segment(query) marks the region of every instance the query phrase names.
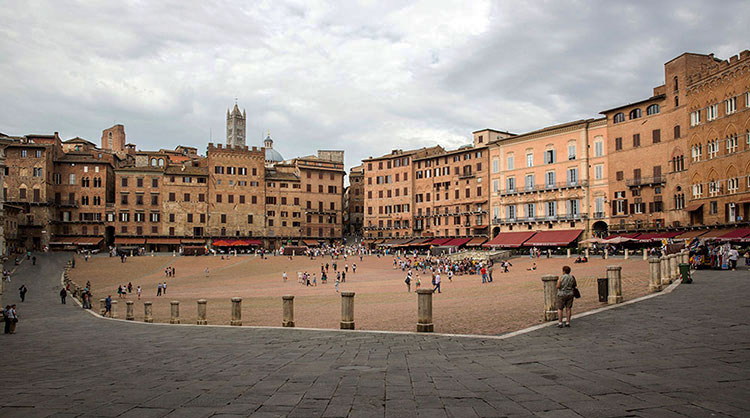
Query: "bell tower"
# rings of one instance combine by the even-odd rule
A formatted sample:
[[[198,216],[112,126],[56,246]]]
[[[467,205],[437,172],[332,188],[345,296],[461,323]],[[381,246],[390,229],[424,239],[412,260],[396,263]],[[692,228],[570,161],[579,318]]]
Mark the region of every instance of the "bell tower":
[[[236,101],[232,110],[227,109],[226,136],[226,142],[227,146],[235,146],[240,147],[245,146],[246,122],[246,116],[245,109],[241,113]]]

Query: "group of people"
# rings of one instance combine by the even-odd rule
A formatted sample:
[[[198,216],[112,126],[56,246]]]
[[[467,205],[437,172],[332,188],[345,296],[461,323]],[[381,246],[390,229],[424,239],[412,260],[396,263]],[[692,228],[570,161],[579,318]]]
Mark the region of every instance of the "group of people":
[[[13,305],[8,305],[4,308],[2,313],[4,325],[4,334],[14,334],[16,329],[16,325],[18,321],[18,315],[16,311],[16,304],[11,304]]]
[[[174,277],[175,275],[175,269],[173,266],[169,266],[165,268],[165,277]]]

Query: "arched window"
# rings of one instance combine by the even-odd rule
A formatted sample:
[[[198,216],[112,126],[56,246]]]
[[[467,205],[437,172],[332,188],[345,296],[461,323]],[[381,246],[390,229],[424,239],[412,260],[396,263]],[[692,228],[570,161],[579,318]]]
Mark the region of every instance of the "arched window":
[[[642,112],[640,108],[636,108],[636,109],[631,110],[629,114],[629,119],[636,119],[642,117]]]
[[[652,115],[660,113],[660,108],[658,104],[653,104],[647,107],[647,115]]]
[[[624,113],[621,112],[614,115],[613,123],[620,123],[625,121],[625,117]]]
[[[159,167],[163,167],[164,165],[164,159],[162,158],[161,157],[158,161],[158,163]]]
[[[156,167],[157,165],[157,160],[154,158],[152,158],[151,161],[151,165],[152,167]]]
[[[673,81],[674,86],[674,90],[675,92],[678,91],[678,77],[676,76],[674,76]]]

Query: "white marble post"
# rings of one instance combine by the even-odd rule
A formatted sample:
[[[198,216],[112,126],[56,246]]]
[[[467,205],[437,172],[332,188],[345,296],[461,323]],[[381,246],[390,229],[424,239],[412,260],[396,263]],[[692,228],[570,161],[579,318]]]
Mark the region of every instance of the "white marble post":
[[[434,325],[432,319],[432,299],[433,293],[431,289],[417,289],[418,299],[418,315],[417,332],[434,332]]]
[[[650,258],[649,261],[650,273],[649,288],[650,292],[658,292],[662,290],[661,279],[661,274],[660,262],[658,258]]]
[[[147,301],[145,302],[144,303],[144,322],[149,323],[153,323],[152,310],[152,302]]]
[[[544,295],[544,302],[543,321],[552,321],[557,319],[557,293],[556,284],[559,276],[551,275],[542,276]]]
[[[348,329],[352,330],[355,329],[354,316],[354,300],[355,292],[341,292],[341,316],[340,329]]]
[[[242,324],[241,308],[242,298],[238,297],[231,297],[231,314],[230,325],[235,326],[241,326]]]
[[[207,325],[206,313],[207,309],[207,300],[205,299],[201,299],[197,300],[197,325]]]
[[[623,300],[622,294],[621,273],[622,266],[607,266],[607,274],[609,291],[608,304],[612,304],[621,303]]]
[[[180,324],[179,313],[179,301],[171,301],[170,303],[171,307],[170,314],[170,324]]]
[[[283,305],[283,312],[282,327],[295,327],[294,318],[294,295],[282,295]]]
[[[126,320],[134,320],[134,302],[129,300],[127,301],[126,302]]]

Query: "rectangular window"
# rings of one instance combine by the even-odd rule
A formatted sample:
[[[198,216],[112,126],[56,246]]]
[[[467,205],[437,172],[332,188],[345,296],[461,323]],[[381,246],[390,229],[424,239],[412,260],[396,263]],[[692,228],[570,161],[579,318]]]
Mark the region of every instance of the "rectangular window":
[[[633,147],[640,147],[640,134],[634,134],[633,137]]]
[[[616,180],[618,181],[622,181],[624,177],[624,175],[623,171],[617,171],[616,174]]]
[[[534,175],[532,174],[527,174],[525,177],[525,189],[528,191],[534,190]]]
[[[578,184],[578,168],[569,168],[567,172],[567,181],[568,185],[574,186]]]
[[[554,171],[550,171],[545,173],[545,184],[547,188],[553,188],[555,185],[555,173]]]
[[[506,169],[509,170],[513,170],[514,168],[514,157],[512,154],[507,156],[507,165]]]
[[[714,105],[709,105],[706,109],[706,117],[707,121],[711,121],[715,120],[718,116],[718,104],[712,104]]]
[[[568,147],[568,159],[571,160],[575,160],[576,158],[576,145],[574,144],[569,144]]]
[[[506,179],[507,187],[507,191],[510,192],[514,192],[515,190],[515,177],[509,177]]]
[[[555,149],[545,150],[544,159],[546,164],[550,164],[555,163]]]
[[[736,112],[737,108],[737,97],[733,97],[728,99],[725,101],[725,113],[728,115],[733,113]]]
[[[699,110],[692,112],[690,114],[690,122],[691,126],[696,126],[700,124],[701,122],[701,112],[702,111]]]
[[[594,176],[596,180],[600,180],[603,179],[603,164],[599,164],[594,167]]]
[[[69,185],[75,185],[76,183],[76,175],[74,173],[70,173],[72,174],[69,174]]]
[[[499,173],[500,169],[499,160],[500,159],[494,158],[492,162],[492,172],[495,173]]]
[[[616,139],[615,137],[615,149],[618,150],[622,150],[622,139],[621,137],[617,137]]]
[[[657,129],[652,131],[652,141],[653,143],[657,143],[661,142],[660,133],[660,129]]]
[[[533,167],[533,153],[530,153],[526,154],[526,161],[527,167]]]
[[[128,187],[128,178],[126,177],[122,177],[121,180],[121,187]],[[70,183],[73,184],[75,183]]]
[[[604,152],[603,151],[603,141],[596,141],[595,144],[595,157],[599,157],[603,156]]]

